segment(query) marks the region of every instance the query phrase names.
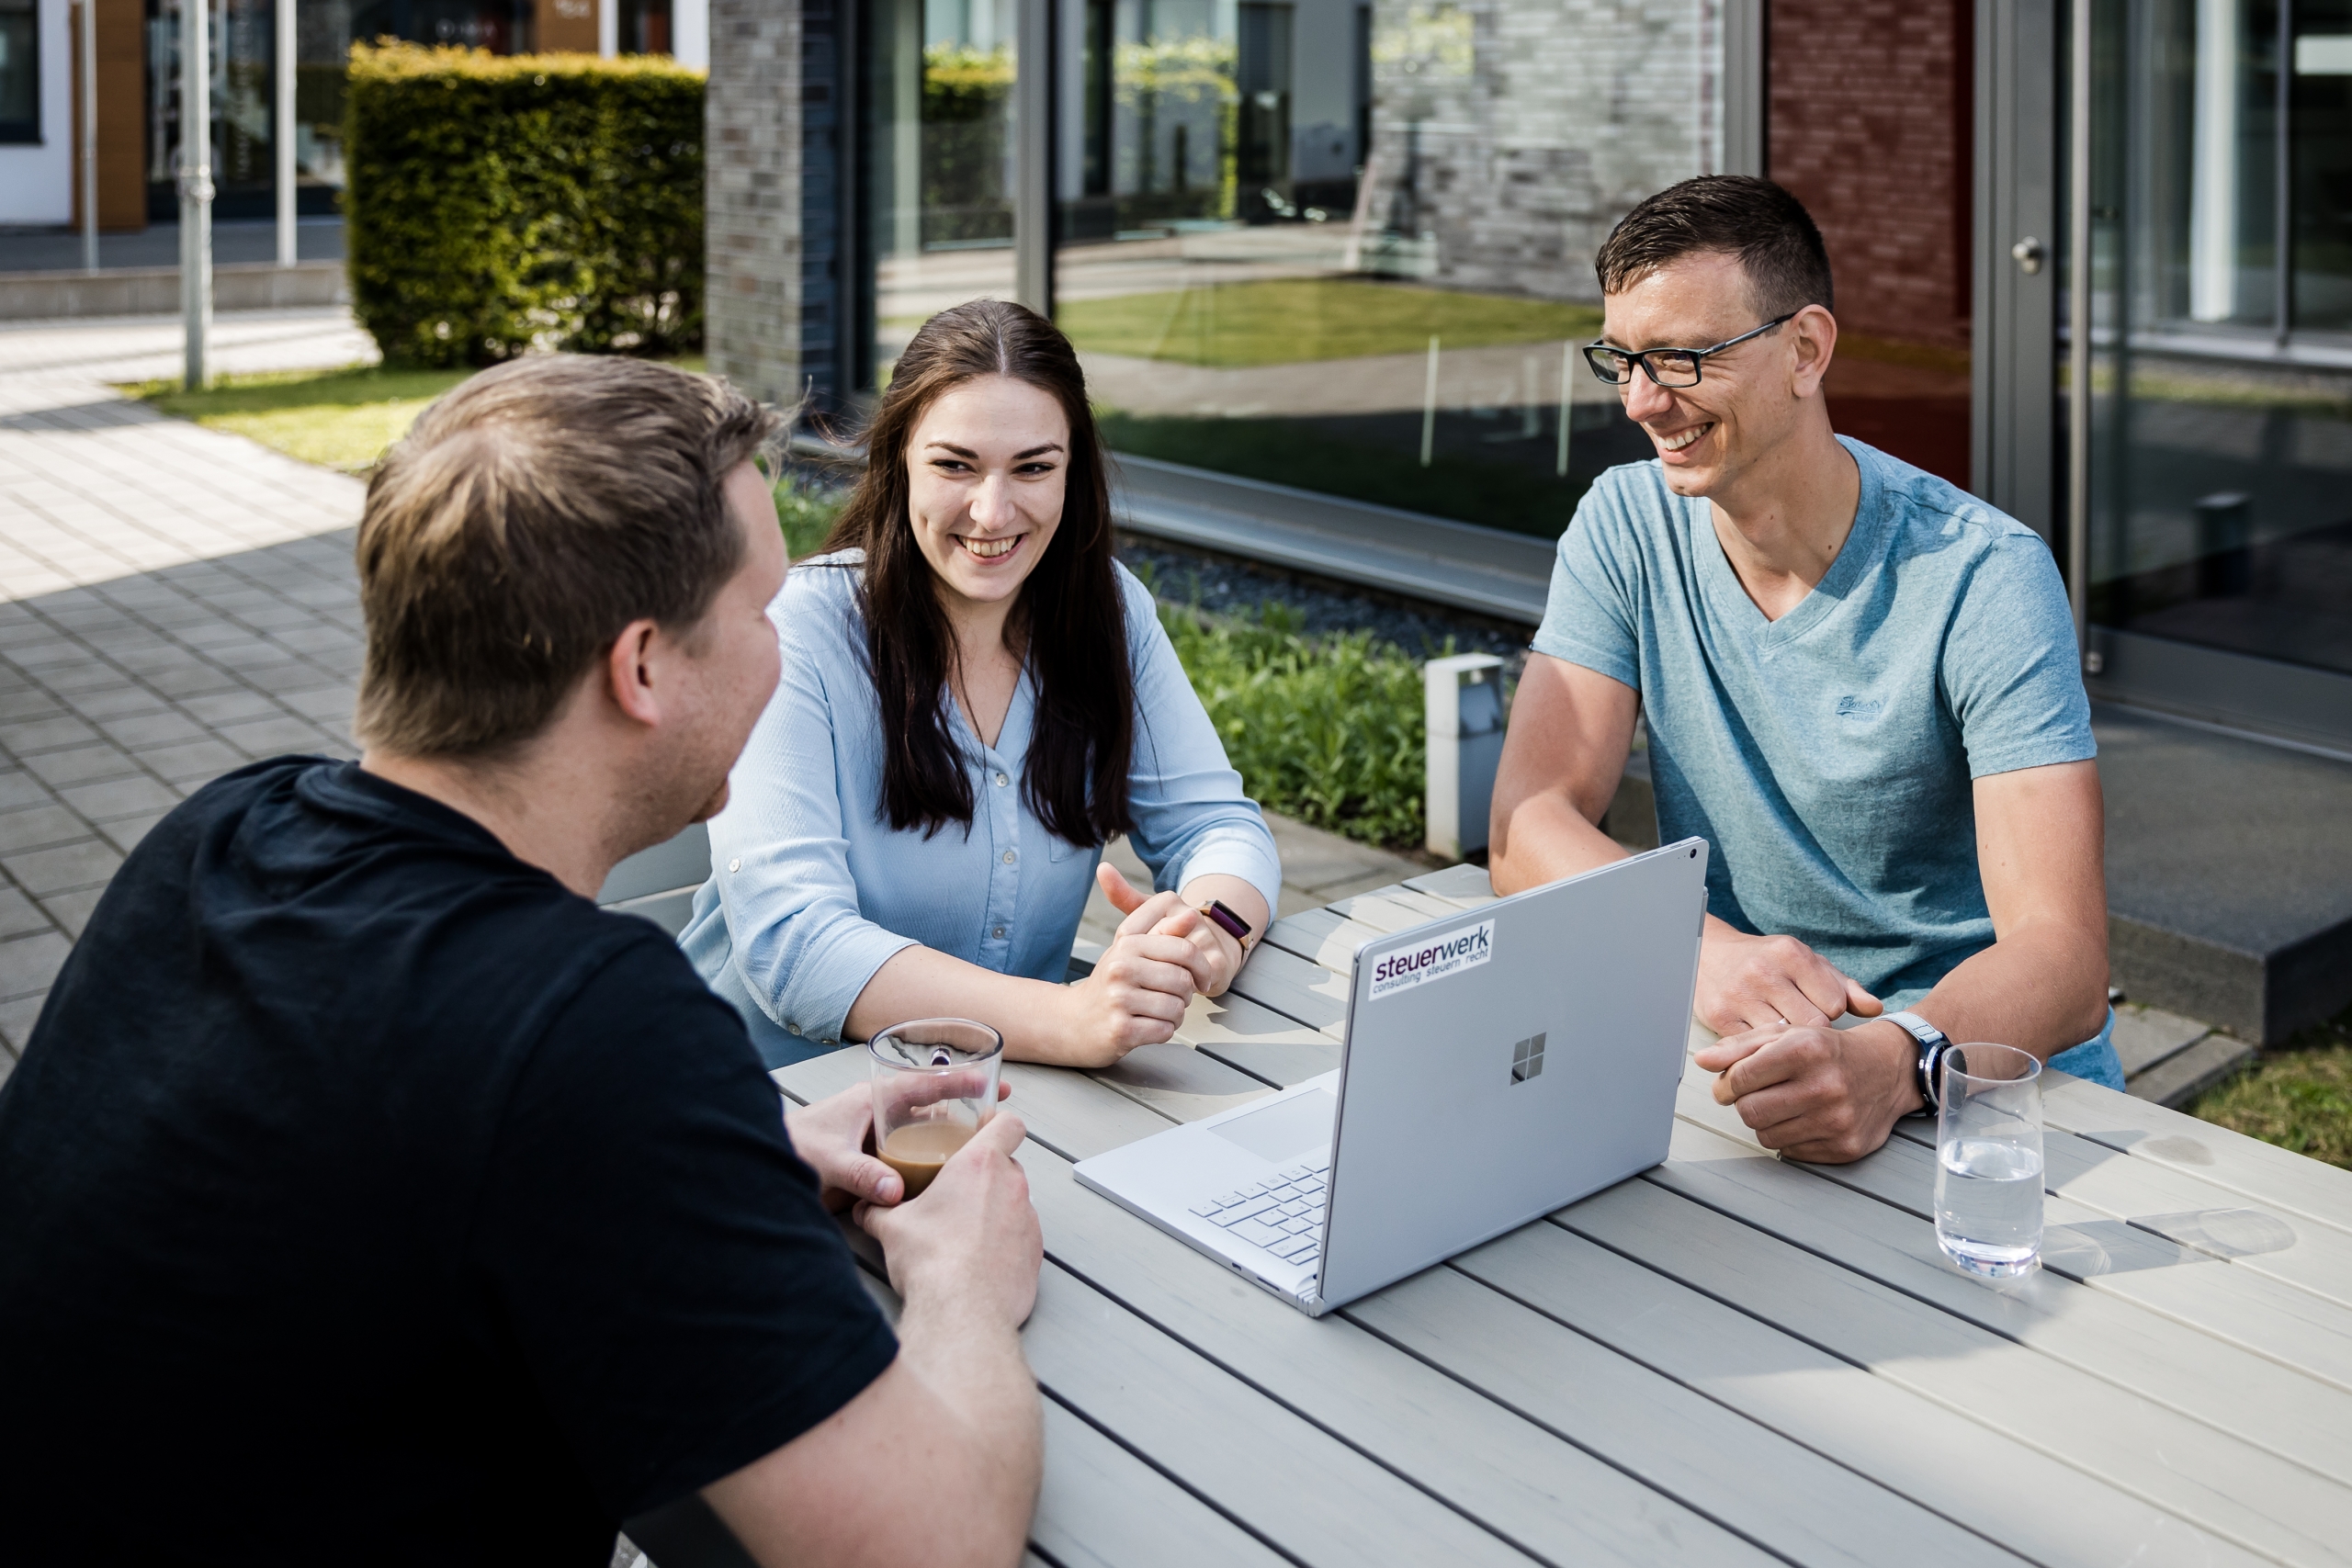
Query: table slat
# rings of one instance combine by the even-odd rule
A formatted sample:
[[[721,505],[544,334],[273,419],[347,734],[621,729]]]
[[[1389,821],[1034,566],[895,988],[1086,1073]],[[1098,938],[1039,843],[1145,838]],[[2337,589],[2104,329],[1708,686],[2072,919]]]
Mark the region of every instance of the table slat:
[[[2352,1235],[2247,1201],[2242,1195],[2154,1160],[2129,1158],[2109,1146],[2050,1127],[2045,1132],[2045,1179],[2048,1190],[2141,1229],[2337,1304],[2352,1308]],[[1931,1122],[1898,1122],[1896,1134],[1932,1148],[1935,1135]]]
[[[1037,1306],[1023,1334],[1024,1350],[1040,1382],[1063,1403],[1196,1495],[1215,1498],[1220,1510],[1297,1562],[1310,1564],[1524,1564],[1524,1554],[1149,1324],[1049,1258],[1040,1276]]]
[[[1185,1043],[1170,1043],[1135,1048],[1114,1065],[1087,1074],[1093,1080],[1177,1122],[1196,1120],[1274,1092],[1272,1086]]]
[[[1409,930],[1437,919],[1461,915],[1464,911],[1460,907],[1415,892],[1400,883],[1334,901],[1328,908],[1351,921],[1385,934]]]
[[[1282,1568],[1282,1557],[1091,1426],[1050,1397],[1044,1405],[1046,1463],[1044,1483],[1031,1527],[1031,1539],[1064,1568],[1201,1568],[1201,1564],[1231,1564],[1238,1568]]]
[[[1230,991],[1316,1030],[1337,1032],[1343,1029],[1348,1002],[1347,976],[1284,951],[1259,943],[1231,986]]]
[[[1312,1319],[1077,1183],[1067,1163],[1032,1145],[1022,1152],[1053,1259],[1248,1383],[1504,1536],[1553,1561],[1761,1562],[1762,1553],[1690,1511],[1342,1318]],[[1644,1400],[1613,1403],[1611,1415],[1637,1428],[1656,1424]],[[1671,1390],[1662,1380],[1633,1369],[1654,1393]],[[1137,1437],[1138,1450],[1163,1462],[1150,1437]],[[1225,1490],[1205,1488],[1224,1506],[1231,1502]],[[1419,1495],[1392,1480],[1396,1495]]]
[[[1404,879],[1403,886],[1464,908],[1476,908],[1497,899],[1486,867],[1465,863]]]
[[[1556,1224],[1527,1226],[1456,1259],[1453,1268],[1689,1387],[2043,1563],[2132,1562],[2140,1568],[2246,1568],[2262,1560],[2124,1492],[2053,1461],[2042,1452],[1593,1243]]]
[[[2057,1275],[2266,1359],[2260,1371],[2241,1382],[2227,1359],[2215,1357],[2211,1374],[2240,1388],[2243,1402],[2266,1410],[2265,1428],[2275,1427],[2280,1412],[2259,1404],[2278,1385],[2275,1364],[2333,1385],[2336,1395],[2319,1415],[2346,1435],[2333,1445],[2335,1464],[2315,1467],[2352,1479],[2352,1311],[2133,1227],[2063,1197],[2045,1198],[2044,1266]],[[1803,1167],[1815,1175],[1908,1213],[1926,1227],[1933,1227],[1934,1149],[1899,1137],[1865,1160],[1843,1167]],[[2079,1346],[2129,1346],[2142,1326],[2104,1309],[2070,1311],[2082,1304],[2063,1290],[2033,1284],[1998,1293],[2003,1302],[2039,1304],[2062,1316],[2057,1337]],[[2094,1356],[2097,1364],[2068,1355],[2087,1369],[2124,1382],[2112,1356]],[[2023,1341],[2067,1357],[2067,1348],[2046,1336],[2025,1335]],[[2180,1336],[2167,1330],[2162,1339],[2177,1348]],[[2163,1349],[2156,1348],[2153,1366],[2164,1367]]]
[[[1965,1413],[2250,1549],[2292,1562],[2345,1562],[2343,1520],[2352,1517],[2352,1492],[2229,1434],[1899,1292],[1849,1261],[1872,1250],[1818,1217],[1823,1197],[1840,1190],[1799,1170],[1755,1156],[1707,1133],[1678,1125],[1674,1157],[1641,1180],[1623,1183],[1564,1213],[1559,1222],[1686,1284],[1728,1300],[1787,1331]],[[1792,1204],[1758,1190],[1775,1174],[1800,1184],[1804,1201]]]
[[[1668,1496],[1676,1497],[1793,1562],[1873,1568],[1899,1560],[1909,1568],[1936,1564],[2019,1564],[2021,1559],[1865,1477],[1542,1315],[1454,1269],[1438,1267],[1348,1308],[1346,1315],[1583,1449],[1603,1455]]]
[[[1316,908],[1274,921],[1266,933],[1265,943],[1335,971],[1346,973],[1357,946],[1385,934],[1383,931],[1344,917],[1330,908]]]
[[[1032,1139],[1072,1160],[1085,1158],[1166,1129],[1172,1122],[1165,1116],[1080,1074],[1063,1069],[1007,1063],[1001,1072],[1014,1090],[1006,1106],[1021,1114]],[[779,1069],[773,1076],[786,1094],[804,1103],[865,1082],[866,1070],[862,1049],[844,1049]]]
[[[1334,1033],[1310,1029],[1243,997],[1229,994],[1214,999],[1195,995],[1176,1032],[1177,1039],[1264,1082],[1284,1087],[1334,1069],[1340,1065],[1340,1046]]]
[[[2047,1124],[2224,1189],[2255,1201],[2352,1235],[2352,1173],[2184,1114],[2059,1074],[2042,1095]]]

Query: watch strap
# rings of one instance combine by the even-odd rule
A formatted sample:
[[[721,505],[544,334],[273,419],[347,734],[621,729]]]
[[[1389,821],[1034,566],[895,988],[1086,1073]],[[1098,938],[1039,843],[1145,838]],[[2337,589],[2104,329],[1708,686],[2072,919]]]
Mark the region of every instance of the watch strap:
[[[1885,1021],[1895,1023],[1913,1036],[1919,1048],[1916,1065],[1917,1085],[1923,1102],[1922,1114],[1935,1114],[1939,1111],[1940,1100],[1938,1079],[1940,1062],[1951,1042],[1935,1024],[1908,1010],[1883,1015]]]
[[[1250,949],[1253,929],[1250,923],[1220,900],[1213,899],[1197,911],[1235,940],[1246,955]]]

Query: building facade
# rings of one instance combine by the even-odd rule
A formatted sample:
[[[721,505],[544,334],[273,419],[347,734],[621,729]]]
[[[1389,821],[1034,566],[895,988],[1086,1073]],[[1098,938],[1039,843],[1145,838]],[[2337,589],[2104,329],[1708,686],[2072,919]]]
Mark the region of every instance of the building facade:
[[[341,137],[345,61],[352,43],[382,38],[487,48],[496,52],[662,53],[700,66],[708,64],[707,0],[205,0],[210,7],[212,159],[220,219],[265,218],[277,211],[277,82],[281,65],[294,72],[293,140],[298,209],[311,216],[332,213],[344,179]],[[178,61],[183,0],[0,0],[0,225],[51,227],[81,223],[82,7],[88,5],[95,39],[98,227],[118,233],[176,220],[181,113]],[[290,59],[279,61],[279,6],[294,6]]]
[[[1634,200],[1690,174],[1763,172],[1797,192],[1822,225],[1836,271],[1841,347],[1826,391],[1838,427],[1969,488],[2041,531],[2069,577],[2093,693],[2330,751],[2352,753],[2352,0],[719,0],[717,16],[799,62],[789,81],[748,68],[713,79],[713,360],[769,392],[854,415],[922,320],[956,300],[994,294],[1049,309],[1080,347],[1115,447],[1188,470],[1541,537],[1557,535],[1596,473],[1648,448],[1573,355],[1599,329],[1592,253]],[[761,300],[732,324],[718,300]]]

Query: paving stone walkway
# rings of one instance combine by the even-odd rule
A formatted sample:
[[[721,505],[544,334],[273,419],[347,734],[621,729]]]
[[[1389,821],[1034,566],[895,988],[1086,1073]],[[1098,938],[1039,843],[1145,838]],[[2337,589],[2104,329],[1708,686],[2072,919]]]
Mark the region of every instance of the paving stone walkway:
[[[358,481],[162,415],[121,397],[109,383],[174,374],[178,348],[176,322],[152,319],[0,326],[0,1078],[14,1066],[55,973],[123,856],[166,810],[206,781],[249,760],[294,750],[351,755],[347,721],[363,645],[349,551],[364,492]],[[217,325],[215,364],[233,370],[324,367],[374,356],[343,310],[222,317]]]

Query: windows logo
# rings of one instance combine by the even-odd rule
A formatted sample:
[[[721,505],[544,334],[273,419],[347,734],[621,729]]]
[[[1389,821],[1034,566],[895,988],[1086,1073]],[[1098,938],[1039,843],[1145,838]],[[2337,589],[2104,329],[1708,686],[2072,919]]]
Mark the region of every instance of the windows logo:
[[[1511,1078],[1514,1083],[1524,1082],[1541,1074],[1546,1036],[1544,1032],[1514,1043]]]

